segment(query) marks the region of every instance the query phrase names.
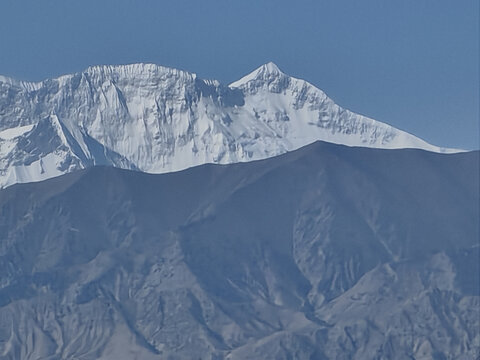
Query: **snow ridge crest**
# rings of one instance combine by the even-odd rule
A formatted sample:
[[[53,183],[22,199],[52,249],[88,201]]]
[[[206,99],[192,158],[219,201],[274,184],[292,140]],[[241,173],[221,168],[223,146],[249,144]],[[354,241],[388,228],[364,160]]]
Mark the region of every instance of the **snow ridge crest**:
[[[415,148],[439,152],[451,152],[455,151],[433,146],[414,136],[385,124],[351,112],[338,106],[322,91],[306,81],[288,76],[270,61],[227,87],[216,80],[201,80],[195,73],[152,64],[108,65],[91,66],[82,72],[34,83],[0,77],[0,186],[7,186],[20,182],[36,181],[98,164],[139,170],[152,173],[161,173],[180,170],[205,163],[218,163],[223,164],[263,159],[294,150],[319,140],[346,145],[391,149],[398,148]],[[58,131],[40,131],[45,120]]]

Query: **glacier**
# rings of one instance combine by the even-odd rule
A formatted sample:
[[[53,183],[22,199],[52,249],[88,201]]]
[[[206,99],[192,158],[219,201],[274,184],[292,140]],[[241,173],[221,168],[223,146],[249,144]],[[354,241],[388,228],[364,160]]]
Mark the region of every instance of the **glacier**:
[[[93,66],[81,72],[39,82],[28,82],[0,76],[0,187],[6,187],[12,184],[39,181],[96,165],[104,165],[152,173],[172,172],[207,163],[225,164],[264,159],[288,152],[319,140],[351,146],[391,149],[402,148],[416,148],[436,152],[453,152],[457,150],[434,146],[410,134],[383,123],[349,111],[335,104],[325,93],[306,81],[285,75],[274,63],[267,63],[239,80],[225,86],[216,80],[202,80],[195,73],[149,64],[140,64],[109,66]]]

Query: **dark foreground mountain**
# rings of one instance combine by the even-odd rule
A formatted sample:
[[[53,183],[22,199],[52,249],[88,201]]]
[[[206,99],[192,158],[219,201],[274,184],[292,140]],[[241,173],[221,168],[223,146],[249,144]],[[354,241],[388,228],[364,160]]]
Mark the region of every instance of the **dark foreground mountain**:
[[[106,167],[95,167],[38,183],[15,185],[0,192],[0,358],[5,359],[428,359],[475,359],[480,345],[479,230],[479,152],[446,155],[416,150],[380,150],[316,143],[297,151],[262,161],[228,165],[205,165],[176,173],[153,175]]]

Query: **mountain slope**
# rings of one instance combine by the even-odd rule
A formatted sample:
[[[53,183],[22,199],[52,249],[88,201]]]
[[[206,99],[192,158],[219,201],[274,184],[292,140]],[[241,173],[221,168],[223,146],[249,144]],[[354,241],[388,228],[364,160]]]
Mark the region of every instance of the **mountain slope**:
[[[479,152],[446,155],[418,150],[384,150],[348,147],[320,142],[278,157],[241,164],[200,166],[176,173],[153,175],[105,167],[95,167],[34,184],[19,184],[0,191],[0,352],[2,358],[155,359],[213,358],[338,359],[476,358],[480,347],[479,232]]]
[[[122,66],[93,66],[83,72],[37,83],[22,82],[0,76],[0,188],[16,183],[36,181],[100,164],[153,173],[171,172],[206,163],[236,163],[272,157],[320,140],[348,145],[381,148],[419,148],[439,152],[452,151],[433,146],[409,134],[377,121],[353,113],[338,106],[321,91],[307,82],[284,75],[274,64],[268,63],[228,87],[216,81],[199,79],[195,74],[150,64],[138,64]],[[41,131],[44,136],[40,139],[34,134]]]

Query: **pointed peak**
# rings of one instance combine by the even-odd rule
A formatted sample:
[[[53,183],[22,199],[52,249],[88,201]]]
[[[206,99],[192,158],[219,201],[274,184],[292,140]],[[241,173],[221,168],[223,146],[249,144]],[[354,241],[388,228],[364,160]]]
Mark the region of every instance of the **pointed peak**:
[[[231,87],[239,87],[253,80],[267,80],[279,77],[286,76],[279,68],[276,64],[272,62],[267,63],[262,65],[249,74],[234,82],[229,85]]]
[[[260,68],[263,72],[272,73],[278,73],[283,74],[282,72],[276,64],[272,62],[268,62],[260,67],[259,70]]]

